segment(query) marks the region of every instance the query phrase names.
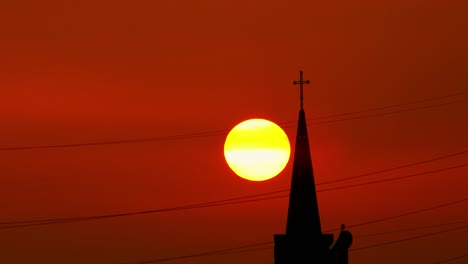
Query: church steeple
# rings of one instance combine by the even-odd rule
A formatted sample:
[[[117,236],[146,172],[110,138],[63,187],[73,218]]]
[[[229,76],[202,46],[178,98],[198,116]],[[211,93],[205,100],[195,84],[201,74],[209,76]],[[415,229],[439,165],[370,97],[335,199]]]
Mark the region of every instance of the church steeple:
[[[322,234],[312,163],[309,145],[308,134],[305,113],[303,106],[303,84],[309,84],[309,81],[304,81],[302,71],[300,71],[300,80],[292,83],[300,85],[300,107],[294,155],[287,223],[285,234],[274,234],[275,243],[274,254],[275,264],[302,264],[306,263],[325,264],[348,264],[347,252],[352,240],[352,235],[343,228],[337,240],[333,243],[333,234]]]
[[[293,165],[288,214],[286,232],[286,234],[297,235],[305,235],[315,237],[321,236],[321,227],[316,193],[314,176],[309,145],[308,134],[304,109],[299,110],[299,116]]]
[[[317,200],[315,187],[315,183],[308,138],[308,134],[305,113],[303,106],[303,84],[310,84],[309,80],[303,81],[303,72],[300,70],[300,81],[293,81],[293,85],[300,84],[300,107],[297,132],[296,138],[291,185],[286,234],[306,234],[309,236],[318,237],[321,233],[321,227]]]

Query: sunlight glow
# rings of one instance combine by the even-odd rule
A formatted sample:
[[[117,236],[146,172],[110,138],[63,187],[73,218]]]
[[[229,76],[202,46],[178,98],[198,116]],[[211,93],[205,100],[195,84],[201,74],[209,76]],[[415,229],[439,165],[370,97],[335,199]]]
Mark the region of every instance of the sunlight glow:
[[[278,175],[286,166],[290,156],[290,146],[288,138],[284,131],[277,125],[270,121],[263,119],[250,119],[239,124],[231,130],[226,139],[224,147],[224,154],[229,167],[239,176],[245,179],[255,181],[262,181],[270,179]]]

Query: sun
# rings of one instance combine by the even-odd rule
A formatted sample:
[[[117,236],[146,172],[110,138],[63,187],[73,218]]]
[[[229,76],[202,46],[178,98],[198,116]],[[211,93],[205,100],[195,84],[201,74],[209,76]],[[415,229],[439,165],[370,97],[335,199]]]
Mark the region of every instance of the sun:
[[[224,145],[224,155],[228,165],[237,175],[245,179],[253,181],[262,181],[270,179],[278,175],[285,167],[289,160],[291,150],[289,141],[287,136],[283,129],[273,122],[263,119],[249,119],[238,124],[229,132]]]

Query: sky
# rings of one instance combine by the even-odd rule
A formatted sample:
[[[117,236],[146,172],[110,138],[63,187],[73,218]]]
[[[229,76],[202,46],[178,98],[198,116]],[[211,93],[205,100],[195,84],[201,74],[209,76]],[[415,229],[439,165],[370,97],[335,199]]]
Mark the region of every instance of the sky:
[[[88,1],[0,1],[0,222],[62,218],[133,212],[195,204],[289,189],[292,162],[275,178],[262,182],[247,181],[235,175],[224,161],[223,146],[227,131],[242,121],[252,118],[265,118],[283,126],[293,147],[299,107],[299,89],[291,83],[298,79],[300,69],[310,84],[304,87],[304,100],[316,184],[432,159],[468,150],[468,26],[466,1],[430,1],[396,0],[388,1],[224,0]],[[240,204],[67,223],[15,228],[1,228],[0,233],[0,263],[127,263],[176,257],[273,241],[273,235],[285,232],[288,198],[279,198]],[[468,168],[460,167],[402,179],[317,193],[323,231],[406,213],[467,198]],[[349,263],[431,263],[467,254],[467,228],[351,252]],[[350,250],[462,226],[467,223],[445,224],[468,219],[468,203],[457,204],[349,229],[355,238]],[[465,154],[375,175],[319,187],[326,189],[465,165],[468,158]],[[174,260],[166,263],[273,263],[273,249]],[[154,141],[74,147],[14,149],[20,147],[62,145],[127,140],[159,137]],[[372,236],[367,235],[439,224],[443,226]],[[366,112],[359,111],[398,105]],[[463,263],[464,258],[450,263]]]

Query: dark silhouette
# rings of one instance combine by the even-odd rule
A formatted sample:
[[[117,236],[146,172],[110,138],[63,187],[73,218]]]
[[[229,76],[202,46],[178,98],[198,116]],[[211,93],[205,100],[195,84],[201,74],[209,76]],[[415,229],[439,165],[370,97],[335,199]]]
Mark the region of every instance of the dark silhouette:
[[[294,155],[293,167],[287,223],[285,234],[275,234],[274,237],[275,244],[274,253],[275,264],[288,264],[305,263],[328,264],[348,264],[348,250],[352,241],[352,236],[350,232],[344,230],[344,225],[342,225],[340,233],[336,241],[333,241],[333,234],[322,234],[311,158],[308,137],[307,127],[305,113],[303,109],[303,84],[308,84],[310,81],[304,81],[302,71],[300,71],[300,81],[293,82],[293,84],[300,84],[300,102],[301,108],[299,112],[299,116],[295,150]]]

